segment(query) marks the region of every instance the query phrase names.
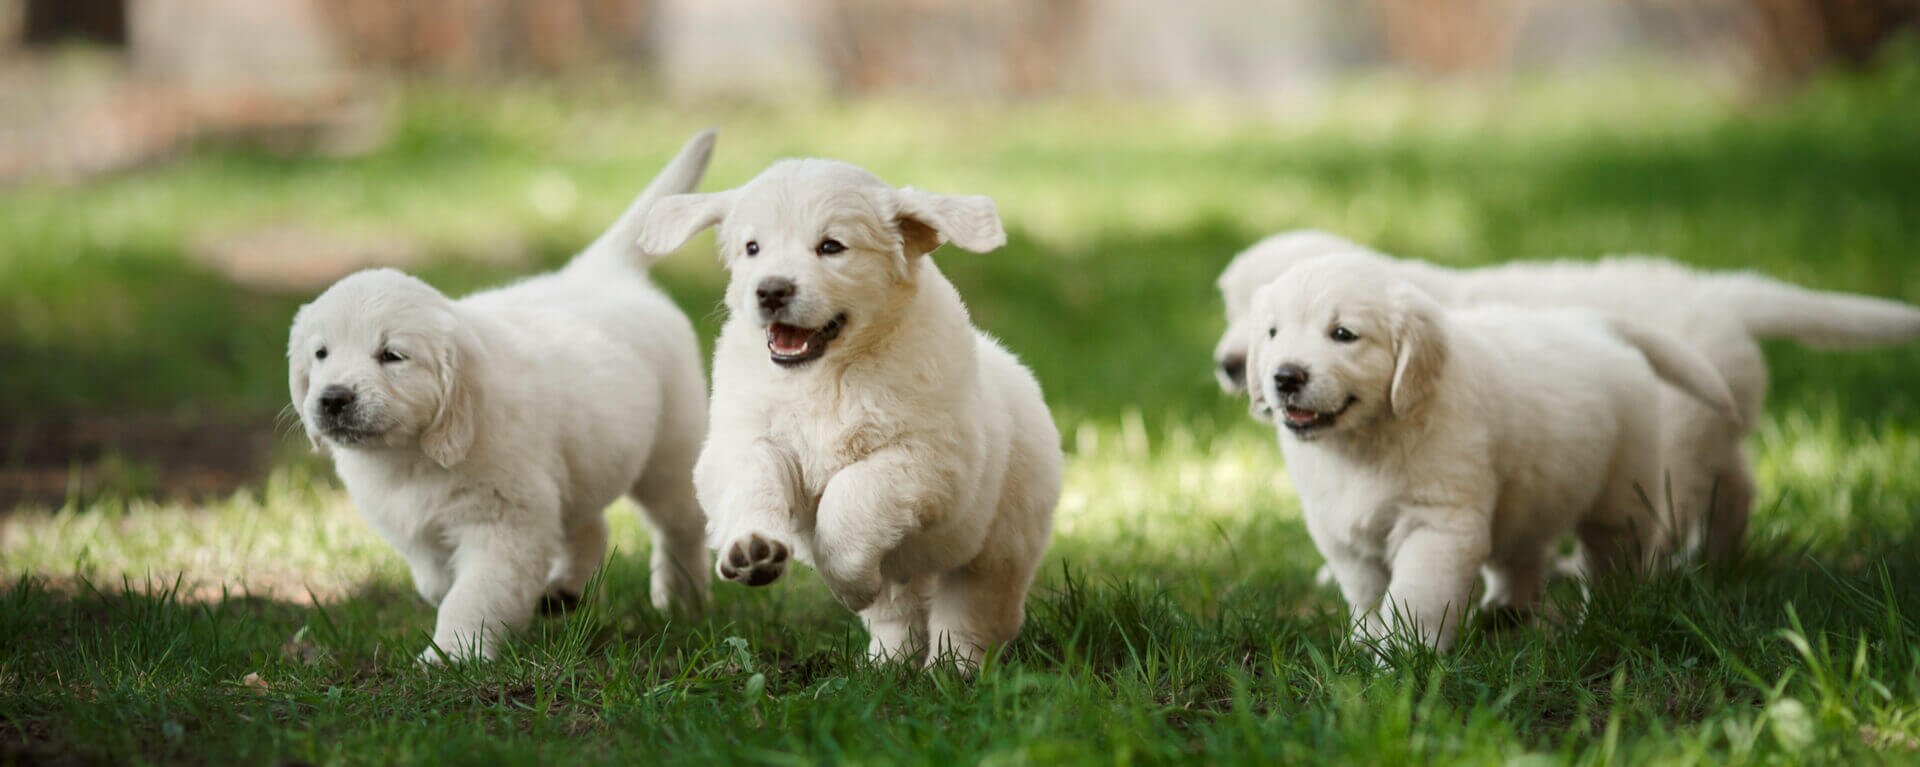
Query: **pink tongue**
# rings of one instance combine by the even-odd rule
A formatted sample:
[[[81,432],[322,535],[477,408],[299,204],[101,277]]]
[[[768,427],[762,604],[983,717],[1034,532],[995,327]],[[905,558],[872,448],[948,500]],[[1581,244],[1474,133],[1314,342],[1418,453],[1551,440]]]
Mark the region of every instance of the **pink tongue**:
[[[793,355],[803,353],[807,350],[814,331],[781,324],[775,324],[769,327],[768,335],[769,345],[775,353],[785,355]]]
[[[1318,414],[1312,411],[1289,407],[1285,409],[1285,414],[1288,420],[1298,423],[1303,423],[1310,422],[1318,418]]]

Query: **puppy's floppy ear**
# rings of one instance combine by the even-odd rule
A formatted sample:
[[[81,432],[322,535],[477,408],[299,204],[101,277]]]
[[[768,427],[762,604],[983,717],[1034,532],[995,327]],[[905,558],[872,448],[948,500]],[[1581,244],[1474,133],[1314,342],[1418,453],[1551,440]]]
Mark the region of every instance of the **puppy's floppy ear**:
[[[910,188],[904,188],[897,191],[898,210],[896,219],[904,241],[904,248],[909,258],[927,253],[938,247],[944,239],[968,251],[979,253],[989,252],[1006,244],[1006,235],[993,201],[985,196],[935,194]]]
[[[671,195],[660,199],[651,205],[641,219],[636,245],[643,254],[650,257],[657,257],[671,252],[679,248],[698,232],[717,225],[731,208],[738,194],[738,189],[723,192]]]
[[[294,413],[314,452],[324,457],[331,453],[325,444],[317,437],[307,423],[304,403],[310,390],[312,368],[314,360],[304,341],[307,335],[303,330],[310,304],[300,308],[295,317],[290,334],[288,349],[289,375],[289,386]]]
[[[1396,362],[1389,393],[1390,410],[1397,418],[1406,416],[1432,395],[1448,359],[1447,339],[1440,308],[1431,298],[1411,286],[1397,285],[1388,290],[1394,310],[1392,323],[1393,345]]]
[[[422,451],[443,468],[451,468],[465,460],[475,441],[478,427],[480,387],[476,379],[484,361],[483,353],[472,331],[461,324],[452,332],[452,336],[438,353],[438,378],[441,390],[439,405],[432,421],[421,433],[420,442]]]

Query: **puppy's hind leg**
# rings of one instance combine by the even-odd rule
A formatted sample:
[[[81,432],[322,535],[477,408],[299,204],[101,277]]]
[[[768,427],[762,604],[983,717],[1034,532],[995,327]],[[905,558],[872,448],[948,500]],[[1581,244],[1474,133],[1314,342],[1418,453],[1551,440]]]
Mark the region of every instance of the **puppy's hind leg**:
[[[1711,489],[1711,504],[1706,526],[1705,554],[1708,561],[1724,561],[1735,555],[1741,548],[1749,522],[1756,491],[1756,484],[1743,449],[1736,444],[1714,477],[1714,483]]]
[[[1614,571],[1642,572],[1669,553],[1678,539],[1665,494],[1652,479],[1661,475],[1652,462],[1629,458],[1623,460],[1624,470],[1614,472],[1594,506],[1575,526],[1575,534],[1589,587]]]
[[[927,650],[929,600],[936,580],[936,576],[922,576],[906,583],[889,584],[871,606],[859,613],[870,634],[868,657],[874,663],[897,661],[918,661]]]
[[[568,519],[565,534],[565,549],[550,578],[548,588],[540,606],[543,614],[556,614],[574,608],[584,594],[587,583],[598,570],[606,554],[608,535],[607,527],[602,510],[580,511]]]
[[[706,519],[696,498],[692,477],[693,450],[698,446],[671,450],[671,455],[656,455],[633,490],[652,534],[653,546],[650,563],[652,602],[656,609],[665,610],[671,606],[697,612],[703,608],[709,595],[709,581],[705,534]]]
[[[1517,620],[1527,618],[1539,605],[1546,581],[1548,557],[1553,553],[1543,547],[1510,559],[1489,561],[1484,569],[1486,590],[1481,602],[1483,610],[1502,620]]]
[[[977,561],[968,567],[942,575],[932,597],[928,623],[929,649],[926,662],[930,665],[945,660],[962,672],[971,672],[980,666],[987,652],[1017,637],[1024,621],[1024,604],[1034,568],[1004,561],[987,566]]]

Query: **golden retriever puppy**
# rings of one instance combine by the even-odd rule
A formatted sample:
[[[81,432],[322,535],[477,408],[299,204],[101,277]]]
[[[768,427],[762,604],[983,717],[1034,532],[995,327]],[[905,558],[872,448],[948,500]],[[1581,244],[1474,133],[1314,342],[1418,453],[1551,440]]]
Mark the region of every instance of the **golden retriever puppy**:
[[[946,240],[975,253],[1003,246],[1005,234],[991,199],[894,188],[862,169],[836,161],[782,160],[737,190],[665,198],[648,214],[639,242],[649,252],[673,251],[699,230],[718,226],[717,244],[730,275],[725,301],[729,314],[715,349],[710,435],[694,477],[723,579],[761,587],[780,579],[791,556],[814,566],[835,596],[866,623],[872,658],[952,662],[963,669],[976,666],[988,650],[1015,637],[1024,621],[1024,599],[1048,543],[1063,473],[1060,441],[1038,383],[1013,355],[973,327],[960,296],[928,254]]]
[[[529,623],[543,599],[562,604],[576,600],[606,553],[605,507],[625,493],[640,502],[653,533],[652,598],[656,607],[700,605],[706,595],[704,520],[691,483],[692,467],[705,432],[704,385],[697,339],[685,314],[647,279],[646,262],[631,244],[640,217],[659,197],[696,188],[711,154],[711,132],[694,137],[609,231],[560,271],[454,301],[416,278],[391,269],[368,270],[343,279],[297,313],[288,343],[292,400],[315,449],[331,453],[336,470],[360,511],[409,563],[419,596],[439,608],[432,644],[418,656],[423,663],[495,657],[504,635]]]
[[[1290,477],[1299,492],[1309,532],[1331,568],[1362,637],[1383,637],[1396,630],[1440,650],[1449,648],[1483,567],[1488,585],[1483,605],[1524,611],[1536,605],[1549,567],[1549,545],[1572,532],[1590,573],[1638,563],[1654,525],[1661,472],[1655,402],[1663,379],[1731,422],[1741,418],[1732,394],[1709,362],[1686,345],[1629,323],[1581,310],[1545,310],[1492,305],[1449,311],[1373,257],[1346,253],[1307,260],[1253,293],[1247,318],[1250,389],[1274,414]]]
[[[1757,340],[1785,338],[1820,347],[1853,347],[1901,342],[1920,336],[1920,308],[1889,300],[1804,289],[1753,273],[1707,273],[1651,256],[1622,256],[1593,261],[1518,262],[1471,269],[1453,269],[1416,260],[1395,259],[1339,237],[1310,229],[1272,235],[1238,254],[1218,278],[1228,324],[1215,349],[1215,374],[1229,393],[1243,390],[1247,339],[1244,321],[1252,293],[1303,260],[1342,252],[1372,259],[1449,307],[1506,304],[1539,307],[1584,307],[1654,327],[1687,343],[1711,361],[1732,390],[1747,427],[1758,421],[1767,386],[1767,369]],[[1756,487],[1742,443],[1747,431],[1669,385],[1656,398],[1669,483],[1660,484],[1661,495],[1671,491],[1674,509],[1672,545],[1680,555],[1701,552],[1714,559],[1737,549],[1748,523]]]

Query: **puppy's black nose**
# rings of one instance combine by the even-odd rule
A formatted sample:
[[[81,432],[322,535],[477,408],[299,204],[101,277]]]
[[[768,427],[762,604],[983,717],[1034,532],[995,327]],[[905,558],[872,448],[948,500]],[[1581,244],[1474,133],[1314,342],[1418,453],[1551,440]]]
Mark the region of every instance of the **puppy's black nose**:
[[[773,312],[784,308],[796,291],[796,285],[791,279],[780,277],[772,277],[761,280],[755,291],[759,305],[764,312]]]
[[[1288,363],[1282,365],[1275,371],[1274,378],[1278,391],[1283,394],[1296,394],[1309,382],[1309,375],[1306,369],[1296,364]]]
[[[329,416],[339,416],[357,399],[355,393],[350,389],[344,386],[334,385],[323,390],[319,399],[320,408],[323,414]]]
[[[1221,372],[1229,380],[1238,385],[1244,385],[1246,359],[1244,355],[1231,355],[1220,359],[1218,364]]]

